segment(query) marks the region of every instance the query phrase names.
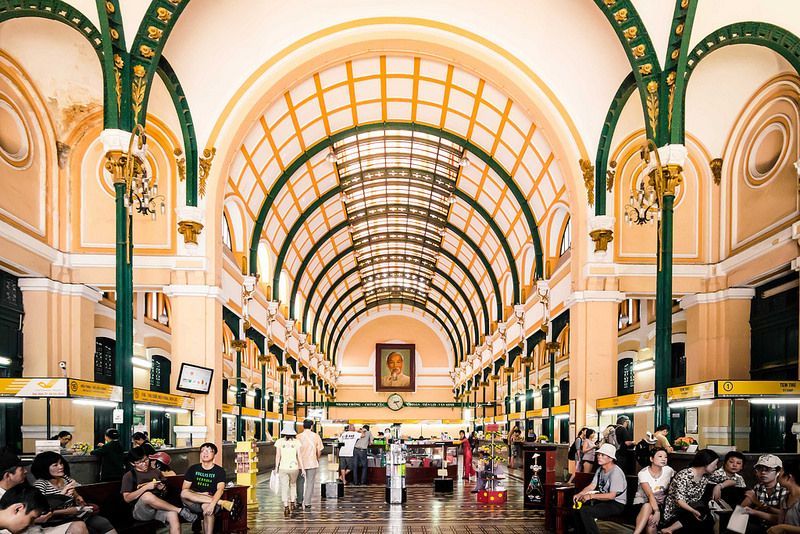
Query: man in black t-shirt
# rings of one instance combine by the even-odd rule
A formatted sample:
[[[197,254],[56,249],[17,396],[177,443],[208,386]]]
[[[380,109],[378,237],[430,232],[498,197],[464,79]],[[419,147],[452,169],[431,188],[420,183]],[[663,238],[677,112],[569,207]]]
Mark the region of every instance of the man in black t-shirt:
[[[631,422],[629,417],[625,415],[620,415],[617,420],[617,426],[615,431],[617,442],[619,446],[616,459],[619,466],[626,474],[635,474],[636,470],[635,459],[633,451],[635,444],[632,432],[630,428]]]
[[[231,503],[227,501],[220,501],[225,488],[226,474],[223,468],[213,462],[218,450],[214,443],[205,443],[200,446],[200,463],[189,467],[184,476],[184,481],[181,496],[184,505],[192,511],[198,514],[202,514],[203,520],[203,534],[213,534],[215,513],[220,505],[230,510]]]

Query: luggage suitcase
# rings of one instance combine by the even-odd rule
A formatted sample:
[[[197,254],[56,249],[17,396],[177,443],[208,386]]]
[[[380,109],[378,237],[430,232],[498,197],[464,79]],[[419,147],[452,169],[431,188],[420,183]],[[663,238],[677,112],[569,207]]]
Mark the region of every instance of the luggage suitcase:
[[[321,486],[321,498],[324,500],[336,500],[344,497],[344,484],[339,480],[333,481],[323,482]]]

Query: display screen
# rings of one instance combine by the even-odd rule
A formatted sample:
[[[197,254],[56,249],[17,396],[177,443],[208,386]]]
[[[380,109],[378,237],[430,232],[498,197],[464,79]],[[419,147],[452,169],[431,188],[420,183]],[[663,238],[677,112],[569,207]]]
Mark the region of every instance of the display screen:
[[[213,369],[182,363],[178,380],[177,389],[186,392],[204,394],[208,394],[213,376]]]

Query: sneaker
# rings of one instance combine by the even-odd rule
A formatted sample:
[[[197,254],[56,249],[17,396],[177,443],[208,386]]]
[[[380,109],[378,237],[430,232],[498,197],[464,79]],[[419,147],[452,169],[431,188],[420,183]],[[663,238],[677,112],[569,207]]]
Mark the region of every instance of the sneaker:
[[[179,517],[190,523],[194,522],[198,519],[198,515],[187,508],[186,507],[182,507],[179,512]]]
[[[304,507],[305,511],[310,511],[312,508],[312,506],[310,505],[305,505]]]

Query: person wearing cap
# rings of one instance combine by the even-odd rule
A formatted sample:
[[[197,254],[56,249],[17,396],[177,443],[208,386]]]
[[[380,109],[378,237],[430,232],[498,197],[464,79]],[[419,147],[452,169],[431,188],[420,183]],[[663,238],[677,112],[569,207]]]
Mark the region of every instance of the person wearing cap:
[[[580,507],[576,511],[578,532],[590,534],[599,534],[595,520],[618,515],[624,510],[627,496],[627,483],[625,475],[621,468],[615,464],[617,451],[613,445],[605,443],[596,450],[596,460],[599,467],[591,483],[573,497],[574,502]]]
[[[295,422],[285,421],[281,431],[281,437],[274,443],[276,454],[275,462],[278,472],[281,495],[284,507],[284,517],[288,517],[294,512],[297,492],[297,480],[299,475],[306,476],[301,454],[302,445],[296,438]]]
[[[744,479],[740,473],[744,465],[745,459],[744,455],[738,451],[730,451],[724,456],[723,466],[714,471],[709,478],[709,483],[714,485],[712,492],[712,498],[716,501],[723,499],[723,491],[729,488],[739,488],[740,493],[731,495],[728,490],[725,500],[730,504],[734,506],[740,502],[744,493],[743,491],[746,486]]]
[[[27,471],[19,457],[4,447],[0,452],[0,499],[9,491],[22,486],[29,487],[26,482]],[[41,526],[53,517],[48,505],[48,511],[39,515],[34,521],[34,525],[25,530],[25,534],[88,534],[88,529],[84,521],[74,521],[54,526]],[[37,489],[30,487],[40,495],[42,494]]]
[[[789,491],[778,483],[778,476],[783,466],[782,461],[779,457],[771,454],[760,455],[754,467],[757,481],[752,490],[745,491],[745,497],[741,504],[747,514],[759,521],[753,526],[748,529],[756,532],[764,532],[773,525],[778,524],[780,511],[784,506]]]
[[[184,505],[193,512],[202,516],[202,529],[204,534],[210,534],[214,533],[215,514],[223,504],[230,511],[230,501],[222,501],[222,495],[225,489],[226,477],[226,471],[214,462],[218,449],[214,443],[207,442],[200,445],[200,463],[189,467],[184,476],[184,480],[181,492],[181,499]]]
[[[165,476],[174,476],[177,474],[170,468],[171,458],[166,452],[159,451],[154,454],[149,455],[151,467],[158,470]]]

